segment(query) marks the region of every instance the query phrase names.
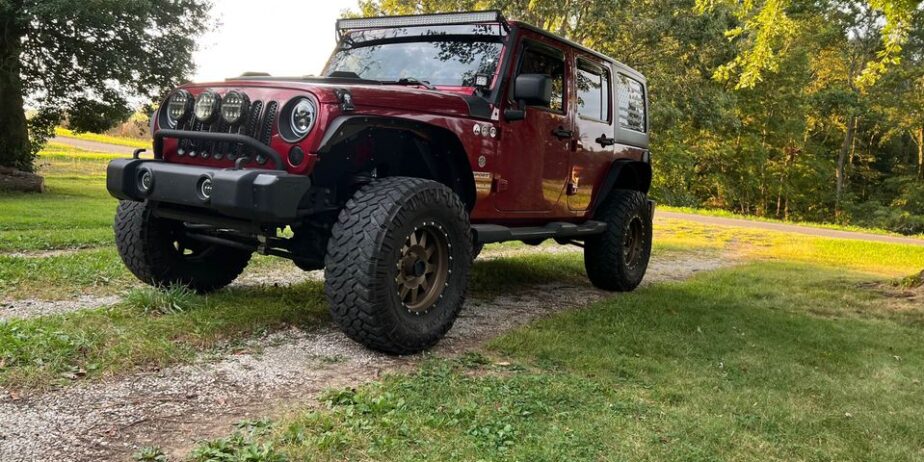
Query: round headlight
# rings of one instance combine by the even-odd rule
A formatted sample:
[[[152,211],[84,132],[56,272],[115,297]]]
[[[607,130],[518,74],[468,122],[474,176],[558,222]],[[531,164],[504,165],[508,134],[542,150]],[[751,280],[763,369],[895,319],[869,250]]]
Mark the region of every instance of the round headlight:
[[[218,107],[220,103],[220,97],[215,93],[211,91],[206,91],[199,95],[195,102],[194,110],[196,118],[201,122],[205,123],[209,123],[213,122],[218,112]]]
[[[316,110],[314,105],[309,99],[302,99],[293,106],[290,117],[290,122],[292,131],[296,138],[304,137],[311,129],[314,123],[316,116]]]
[[[171,128],[175,127],[180,123],[186,120],[189,115],[193,99],[189,92],[181,89],[176,91],[168,100],[166,110],[167,120],[171,127]]]
[[[230,125],[235,125],[241,123],[245,117],[249,106],[249,99],[245,94],[235,91],[231,91],[224,96],[221,106],[221,117]]]

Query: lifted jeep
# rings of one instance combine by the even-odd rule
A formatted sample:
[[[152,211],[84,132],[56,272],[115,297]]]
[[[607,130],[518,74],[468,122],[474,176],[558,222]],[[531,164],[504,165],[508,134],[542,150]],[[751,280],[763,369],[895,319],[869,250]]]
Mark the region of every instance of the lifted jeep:
[[[129,270],[145,283],[157,286],[182,284],[203,293],[231,284],[255,252],[291,259],[302,270],[324,269],[332,316],[347,335],[373,349],[395,354],[415,353],[434,345],[450,329],[464,301],[472,261],[484,244],[517,240],[536,246],[548,239],[584,247],[586,272],[594,286],[613,291],[633,291],[645,275],[651,249],[653,204],[647,197],[652,175],[649,159],[646,84],[644,76],[615,60],[527,24],[506,20],[498,11],[338,20],[338,44],[321,77],[283,78],[254,73],[216,83],[182,85],[168,96],[153,118],[154,159],[119,159],[108,166],[107,188],[120,202],[114,226],[118,251]]]

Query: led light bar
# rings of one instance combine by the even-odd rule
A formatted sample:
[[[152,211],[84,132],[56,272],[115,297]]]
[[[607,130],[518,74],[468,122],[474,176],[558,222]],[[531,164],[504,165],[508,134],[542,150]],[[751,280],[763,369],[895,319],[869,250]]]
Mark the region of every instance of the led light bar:
[[[506,20],[498,9],[486,11],[459,13],[448,13],[417,15],[391,16],[350,19],[341,19],[337,21],[337,29],[339,35],[344,31],[349,30],[402,27],[425,26],[467,24],[480,23],[499,23],[506,24]]]

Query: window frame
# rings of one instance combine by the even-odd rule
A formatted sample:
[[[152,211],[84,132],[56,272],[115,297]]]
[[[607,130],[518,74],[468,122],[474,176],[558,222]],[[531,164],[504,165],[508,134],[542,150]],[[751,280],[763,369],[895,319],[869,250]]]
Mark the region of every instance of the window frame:
[[[515,91],[516,79],[521,73],[525,56],[529,52],[534,51],[555,59],[561,59],[563,68],[562,75],[563,80],[562,87],[562,109],[559,111],[550,107],[531,105],[527,105],[526,108],[530,108],[564,116],[568,115],[568,105],[570,101],[569,92],[569,76],[568,55],[567,50],[530,38],[524,38],[521,42],[513,77],[510,87],[509,97],[512,101]]]
[[[614,120],[613,104],[615,101],[612,73],[606,66],[601,65],[583,57],[577,57],[575,61],[575,75],[573,81],[574,85],[575,103],[575,111],[579,119],[602,123],[612,124]],[[604,77],[608,86],[608,90],[606,95],[607,101],[607,110],[606,119],[600,119],[595,117],[587,116],[581,113],[580,109],[577,105],[580,91],[577,86],[578,82],[578,74],[582,69],[582,63],[591,69],[583,69],[586,71],[594,72],[599,71],[601,77]]]
[[[619,120],[614,120],[614,121],[620,130],[625,130],[646,135],[648,134],[648,112],[647,87],[645,83],[623,72],[618,72],[620,79],[625,79],[637,83],[641,89],[642,95],[642,111],[643,109],[642,118],[642,130],[638,130],[632,127],[624,126]],[[619,103],[617,99],[617,107]],[[613,118],[618,119],[618,117]]]

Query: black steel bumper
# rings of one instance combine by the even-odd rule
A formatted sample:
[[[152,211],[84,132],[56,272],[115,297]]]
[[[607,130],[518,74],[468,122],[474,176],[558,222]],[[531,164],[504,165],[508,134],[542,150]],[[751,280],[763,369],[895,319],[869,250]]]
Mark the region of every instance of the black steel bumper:
[[[227,216],[265,223],[287,223],[298,217],[299,204],[312,185],[310,179],[300,175],[293,175],[281,170],[239,170],[223,169],[167,163],[159,160],[133,159],[117,159],[110,163],[107,170],[107,188],[111,195],[119,199],[139,201],[147,200],[210,210]],[[147,172],[150,186],[146,189],[142,188],[141,179]]]

